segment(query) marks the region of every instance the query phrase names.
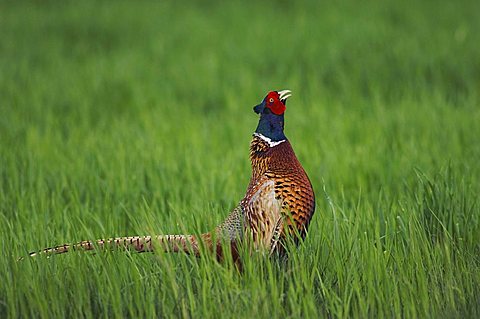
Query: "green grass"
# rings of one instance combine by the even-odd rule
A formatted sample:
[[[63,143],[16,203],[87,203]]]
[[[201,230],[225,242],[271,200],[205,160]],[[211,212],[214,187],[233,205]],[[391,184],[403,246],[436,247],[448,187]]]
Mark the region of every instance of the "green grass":
[[[480,317],[480,33],[479,1],[445,2],[393,1],[287,2],[199,2],[188,4],[161,2],[0,2],[0,317],[194,317],[198,318],[307,317]],[[287,109],[286,132],[316,191],[317,207],[307,239],[285,262],[254,255],[245,261],[245,271],[240,276],[232,266],[184,255],[105,253],[95,255],[74,253],[53,258],[37,258],[16,262],[16,258],[36,249],[60,243],[123,235],[190,232],[197,233],[214,228],[241,199],[249,179],[248,147],[257,119],[251,108],[271,89],[290,89],[294,92]]]

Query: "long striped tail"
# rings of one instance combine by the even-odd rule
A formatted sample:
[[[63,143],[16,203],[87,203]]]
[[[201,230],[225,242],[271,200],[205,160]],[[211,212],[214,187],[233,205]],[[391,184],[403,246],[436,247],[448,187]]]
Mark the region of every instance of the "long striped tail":
[[[40,250],[36,252],[31,252],[28,256],[32,257],[42,255],[48,256],[65,253],[72,251],[110,250],[132,250],[138,252],[151,252],[157,250],[161,250],[171,252],[184,252],[193,254],[197,256],[200,254],[199,243],[194,235],[159,235],[157,236],[142,236],[122,237],[106,239],[102,239],[94,241],[84,241],[73,244],[66,244]],[[209,234],[203,234],[202,239],[208,239]]]

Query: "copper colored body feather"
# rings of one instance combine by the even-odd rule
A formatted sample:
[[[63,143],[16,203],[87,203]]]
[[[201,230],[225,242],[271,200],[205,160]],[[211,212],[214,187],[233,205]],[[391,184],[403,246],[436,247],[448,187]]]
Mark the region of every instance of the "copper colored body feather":
[[[159,249],[175,252],[185,252],[200,256],[201,246],[216,253],[218,258],[223,258],[223,245],[229,242],[234,260],[239,258],[237,249],[240,244],[251,241],[254,249],[271,253],[284,251],[284,241],[289,235],[293,238],[304,237],[315,209],[315,198],[311,184],[303,168],[295,155],[290,143],[286,138],[272,143],[268,137],[255,133],[250,146],[250,157],[252,168],[252,175],[245,196],[227,218],[211,232],[203,234],[198,237],[191,235],[169,235],[124,237],[93,241],[85,241],[74,244],[67,244],[45,249],[30,254],[30,256],[59,254],[74,250],[115,249],[130,249],[140,252],[152,251]]]
[[[251,231],[256,246],[262,246],[270,251],[281,250],[282,246],[278,244],[288,235],[294,238],[298,236],[304,237],[315,208],[315,202],[314,193],[310,182],[303,168],[296,157],[288,140],[272,147],[259,137],[254,137],[251,143],[250,157],[252,165],[252,177],[245,196],[240,205],[244,210],[248,227]]]

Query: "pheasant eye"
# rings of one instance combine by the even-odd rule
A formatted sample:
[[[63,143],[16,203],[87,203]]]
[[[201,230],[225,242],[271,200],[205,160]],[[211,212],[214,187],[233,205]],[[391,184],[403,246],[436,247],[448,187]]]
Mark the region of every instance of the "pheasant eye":
[[[269,100],[270,103],[273,103],[274,101],[273,97],[272,99],[271,97]]]

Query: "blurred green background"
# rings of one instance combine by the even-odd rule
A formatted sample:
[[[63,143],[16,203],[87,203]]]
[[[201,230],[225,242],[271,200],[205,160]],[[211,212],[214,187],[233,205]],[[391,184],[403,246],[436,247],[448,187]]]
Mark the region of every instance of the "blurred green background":
[[[2,261],[0,265],[0,316],[150,317],[155,316],[209,317],[383,317],[479,316],[480,309],[480,231],[479,227],[480,155],[480,32],[480,3],[476,1],[330,1],[230,1],[162,2],[92,1],[0,1],[0,227]],[[231,267],[187,256],[104,254],[94,256],[77,254],[16,262],[16,258],[41,247],[86,239],[137,234],[200,232],[214,228],[242,198],[250,176],[248,146],[258,118],[251,109],[271,90],[292,89],[286,113],[286,132],[316,191],[317,207],[307,240],[285,263],[263,258],[247,260],[245,274],[239,276]]]

